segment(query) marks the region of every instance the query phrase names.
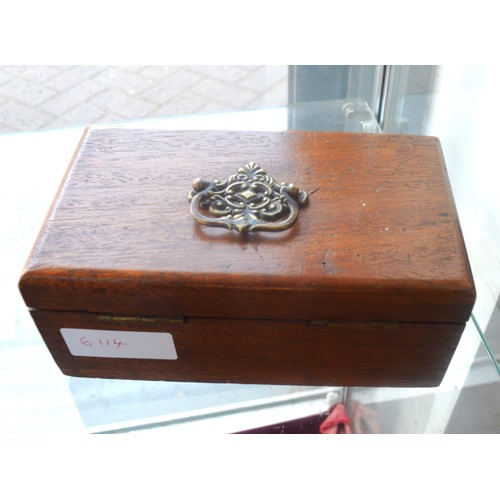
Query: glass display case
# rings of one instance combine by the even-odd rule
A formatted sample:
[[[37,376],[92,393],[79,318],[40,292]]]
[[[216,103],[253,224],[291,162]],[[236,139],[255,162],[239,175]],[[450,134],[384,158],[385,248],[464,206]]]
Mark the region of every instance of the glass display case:
[[[34,133],[11,134],[0,137],[0,161],[9,167],[1,192],[1,212],[16,214],[2,220],[2,296],[6,312],[1,318],[3,334],[0,344],[2,407],[0,411],[0,426],[4,432],[151,433],[236,433],[262,427],[278,427],[281,423],[325,414],[334,403],[346,402],[356,431],[367,433],[492,433],[500,431],[499,369],[496,354],[500,348],[498,311],[500,290],[499,207],[494,187],[496,177],[493,130],[489,125],[489,113],[482,106],[499,80],[496,73],[484,68],[462,68],[462,73],[443,67],[425,67],[419,70],[411,67],[369,67],[364,76],[370,78],[371,86],[361,83],[363,74],[345,81],[356,82],[357,96],[349,97],[347,91],[333,99],[307,97],[308,102],[295,102],[274,108],[183,116],[127,122],[116,126],[171,129],[289,130],[314,130],[371,133],[414,133],[438,136],[441,140],[478,292],[478,302],[440,387],[423,389],[311,387],[156,382],[75,378],[63,376],[53,362],[39,335],[17,290],[19,274],[82,132],[82,127]],[[370,104],[366,101],[367,88],[371,89]],[[295,91],[301,83],[293,80]]]

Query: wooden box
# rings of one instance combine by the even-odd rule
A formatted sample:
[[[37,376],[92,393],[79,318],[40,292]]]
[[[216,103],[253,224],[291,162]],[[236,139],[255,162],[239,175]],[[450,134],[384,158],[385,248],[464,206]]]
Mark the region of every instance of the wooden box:
[[[432,137],[314,132],[161,131],[163,130],[88,129],[79,144],[22,275],[19,288],[46,345],[63,373],[72,376],[177,381],[350,386],[434,386],[440,384],[476,300],[474,285],[439,141]],[[256,162],[278,182],[293,182],[310,195],[295,224],[286,231],[245,233],[201,225],[191,217],[188,196],[195,178],[225,179],[248,162]]]

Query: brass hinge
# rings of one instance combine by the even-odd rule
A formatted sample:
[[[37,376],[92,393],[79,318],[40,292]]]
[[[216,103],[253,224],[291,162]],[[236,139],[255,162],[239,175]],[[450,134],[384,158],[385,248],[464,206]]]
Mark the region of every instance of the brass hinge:
[[[112,321],[119,322],[146,322],[151,323],[155,322],[174,323],[182,323],[186,320],[184,317],[169,317],[147,316],[125,316],[109,314],[98,314],[98,320]]]
[[[316,320],[312,320],[309,322],[309,326],[318,327],[324,327],[343,328],[348,327],[353,328],[386,329],[396,329],[400,327],[400,322],[394,321],[338,321]]]

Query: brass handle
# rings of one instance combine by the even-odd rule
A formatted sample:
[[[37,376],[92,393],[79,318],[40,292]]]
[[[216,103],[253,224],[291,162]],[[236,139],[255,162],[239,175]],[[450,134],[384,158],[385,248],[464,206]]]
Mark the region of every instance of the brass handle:
[[[291,227],[297,220],[299,213],[299,207],[307,204],[309,194],[293,184],[279,184],[255,163],[250,162],[224,181],[195,179],[193,183],[193,188],[188,197],[191,202],[190,211],[194,219],[201,224],[209,226],[222,227],[230,230],[234,229],[241,233],[249,233],[257,231],[282,231]]]

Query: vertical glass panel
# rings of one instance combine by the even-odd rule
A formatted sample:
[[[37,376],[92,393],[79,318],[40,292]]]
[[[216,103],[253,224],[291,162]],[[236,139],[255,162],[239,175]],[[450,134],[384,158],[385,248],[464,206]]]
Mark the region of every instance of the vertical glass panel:
[[[380,105],[384,66],[345,66],[339,65],[333,66],[301,65],[289,67],[288,89],[288,105],[317,101],[332,101],[350,99],[360,99],[366,102],[371,111],[376,115]],[[317,130],[317,124],[312,115],[309,120],[301,124],[300,128],[304,129],[306,126],[313,130]]]
[[[385,84],[387,85],[387,96],[384,109],[381,118],[384,133],[425,134],[428,124],[429,117],[433,103],[433,94],[439,70],[438,66],[393,66],[387,68]]]

